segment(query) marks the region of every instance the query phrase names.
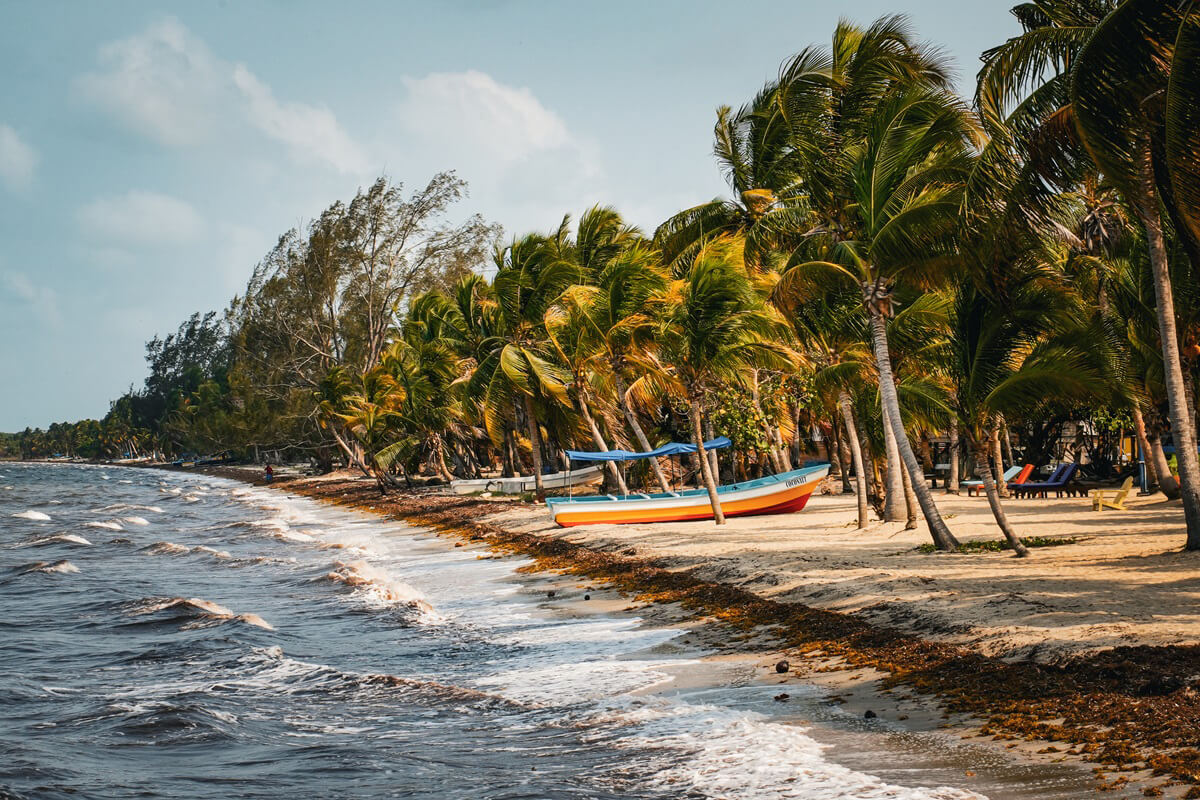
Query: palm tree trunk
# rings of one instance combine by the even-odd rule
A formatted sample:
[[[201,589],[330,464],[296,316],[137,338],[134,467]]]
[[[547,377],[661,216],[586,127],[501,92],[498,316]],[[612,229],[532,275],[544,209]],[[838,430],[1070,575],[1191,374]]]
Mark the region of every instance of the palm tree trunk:
[[[1137,440],[1147,474],[1147,489],[1158,483],[1157,474],[1157,466],[1154,461],[1143,415],[1139,405],[1135,402],[1131,409]]]
[[[644,453],[653,449],[628,402],[627,395],[627,388],[619,372],[618,365],[613,365],[613,375],[617,393],[618,404],[628,425],[638,442]],[[663,492],[671,492],[671,487],[665,476],[657,459],[649,459],[650,465]]]
[[[976,451],[977,466],[992,513],[998,525],[1017,557],[1024,557],[1028,555],[1028,551],[1020,539],[1012,529],[1003,510],[993,473],[987,455],[987,448],[979,447]]]
[[[1170,499],[1178,498],[1180,494],[1180,486],[1171,471],[1158,433],[1154,432],[1150,437],[1151,455],[1155,472],[1157,476],[1160,490]]]
[[[951,418],[949,434],[949,452],[948,456],[949,470],[945,490],[947,494],[958,494],[960,490],[959,483],[960,478],[959,471],[959,442],[958,421],[956,416]]]
[[[916,500],[910,477],[907,471],[902,469],[901,474],[902,481],[905,497],[906,521],[905,530],[912,530],[917,528],[918,504]]]
[[[893,379],[885,322],[878,307],[868,306],[871,321],[874,352],[878,368],[882,403],[889,411],[889,419],[904,464],[908,470],[932,539],[938,549],[946,551],[956,551],[958,543],[940,515],[929,488],[925,482],[923,472],[912,450],[902,425],[896,389]]]
[[[1200,550],[1200,460],[1197,453],[1197,441],[1192,411],[1189,407],[1181,361],[1169,264],[1159,211],[1150,151],[1147,145],[1143,158],[1142,202],[1135,204],[1146,231],[1153,271],[1164,371],[1164,381],[1168,403],[1171,426],[1179,470],[1179,483],[1187,529],[1185,550]]]
[[[593,441],[600,451],[607,452],[609,449],[597,425],[588,408],[585,399],[577,396],[577,405],[590,430]],[[606,465],[614,481],[618,487],[622,495],[628,495],[629,491],[620,470],[614,462],[608,461]]]
[[[851,453],[855,475],[855,483],[858,515],[857,526],[860,530],[868,526],[868,502],[865,470],[861,448],[859,444],[856,426],[848,393],[841,391],[838,402],[851,446]]]
[[[701,414],[698,398],[693,397],[690,402],[689,413],[694,443],[697,448],[696,454],[713,511],[715,524],[720,525],[725,524],[725,517],[720,505],[716,482],[704,446],[701,424]]]
[[[714,478],[720,484],[720,469],[717,450],[713,449],[707,451],[711,471]],[[711,418],[705,417],[704,422],[706,441],[715,438],[715,434],[712,427]]]
[[[1003,439],[1002,441],[1006,463],[1010,467],[1015,466],[1016,463],[1013,452],[1010,430],[1006,421],[1002,421],[1003,433]]]
[[[450,472],[446,464],[442,437],[438,434],[434,434],[433,439],[433,450],[435,458],[434,463],[435,468],[438,473],[440,478],[448,483],[453,480],[453,476]]]
[[[541,439],[539,427],[536,418],[532,395],[524,395],[524,401],[531,446],[531,452],[536,491],[536,498],[539,503],[545,501],[545,490],[542,472]]]
[[[906,511],[902,506],[904,495],[901,461],[895,430],[891,423],[887,407],[883,403],[881,390],[881,410],[886,460],[886,494],[884,500],[884,517],[886,521],[906,521]]]
[[[999,426],[995,426],[991,431],[989,437],[989,443],[992,453],[992,458],[996,468],[993,474],[997,479],[1004,474],[1005,466],[1002,454]],[[997,491],[1003,496],[1007,498],[1009,496],[1006,483],[1002,486],[998,487]]]

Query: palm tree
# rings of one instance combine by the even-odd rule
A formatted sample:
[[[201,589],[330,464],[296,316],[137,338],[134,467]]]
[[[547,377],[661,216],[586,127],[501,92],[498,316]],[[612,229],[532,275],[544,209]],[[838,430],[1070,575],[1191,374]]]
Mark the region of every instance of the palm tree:
[[[1200,550],[1200,467],[1194,418],[1181,362],[1180,344],[1163,207],[1173,219],[1185,219],[1179,231],[1186,246],[1191,233],[1200,229],[1196,210],[1176,201],[1175,188],[1195,192],[1188,184],[1200,175],[1196,167],[1195,146],[1199,141],[1190,99],[1197,96],[1196,16],[1199,12],[1191,2],[1179,4],[1150,0],[1126,0],[1100,22],[1077,57],[1070,88],[1079,131],[1090,155],[1123,194],[1144,228],[1154,280],[1167,400],[1180,473],[1180,489],[1187,525],[1186,550]],[[1177,39],[1183,42],[1179,64],[1172,64]],[[1188,249],[1193,262],[1198,251],[1194,245]],[[1159,178],[1163,170],[1169,171],[1170,181]],[[1158,152],[1169,145],[1171,152],[1160,156]]]
[[[1002,418],[1035,413],[1049,402],[1068,399],[1080,402],[1107,400],[1112,376],[1108,361],[1107,334],[1102,326],[1087,326],[1079,318],[1077,300],[1065,285],[1045,281],[1038,272],[1026,275],[1024,283],[998,297],[968,282],[961,285],[955,298],[952,373],[957,422],[976,453],[976,464],[994,518],[1018,558],[1028,555],[1026,548],[1009,523],[1000,501],[997,479],[992,470],[987,443],[994,440]]]
[[[559,295],[579,277],[578,267],[556,256],[554,240],[535,234],[530,234],[495,252],[494,260],[497,270],[491,288],[496,306],[495,330],[480,345],[481,359],[471,375],[469,392],[481,399],[485,425],[494,443],[500,445],[506,420],[520,402],[529,435],[537,498],[544,501],[545,491],[542,474],[542,441],[537,407],[551,404],[570,405],[568,391],[570,375],[558,364],[543,329],[546,312]]]
[[[718,198],[680,212],[660,225],[653,238],[672,274],[682,275],[705,244],[721,236],[741,235],[745,241],[747,263],[760,268],[774,251],[793,234],[808,227],[808,215],[797,168],[800,155],[791,144],[793,129],[782,112],[779,82],[771,82],[753,100],[736,111],[727,106],[718,108],[714,134],[714,154],[721,170],[734,195],[731,199]]]
[[[691,431],[716,523],[724,524],[714,473],[704,448],[703,419],[707,395],[722,382],[740,382],[748,369],[758,366],[787,365],[786,352],[777,342],[783,332],[782,321],[764,306],[745,271],[740,240],[725,238],[710,242],[698,251],[685,277],[673,282],[659,298],[662,314],[658,329],[659,358],[666,369],[662,379],[686,402]]]
[[[917,86],[900,86],[878,103],[861,142],[846,148],[838,175],[844,196],[856,199],[840,212],[838,222],[810,232],[810,243],[796,253],[795,262],[784,274],[784,281],[810,293],[824,291],[829,284],[858,286],[870,326],[885,421],[894,434],[901,457],[937,548],[953,550],[957,543],[939,514],[904,429],[888,345],[887,320],[892,314],[896,286],[921,290],[937,286],[954,263],[954,236],[964,179],[971,163],[970,146],[974,132],[967,112],[949,92]]]
[[[613,393],[626,423],[643,452],[653,449],[630,400],[631,394],[653,394],[649,386],[658,370],[654,357],[654,336],[657,326],[651,299],[665,288],[667,279],[659,264],[659,253],[643,242],[637,242],[615,254],[593,278],[597,291],[590,294],[587,315],[598,337],[599,358],[594,363],[597,377],[607,376],[613,382]],[[662,491],[670,491],[671,486],[656,459],[650,459],[650,466]],[[625,380],[631,366],[640,366],[642,374],[631,387]]]
[[[857,504],[857,527],[861,529],[868,526],[868,501],[866,481],[866,467],[853,408],[851,393],[862,388],[869,368],[870,350],[865,346],[866,322],[860,303],[850,291],[800,302],[776,284],[770,296],[772,302],[784,315],[799,345],[816,368],[815,384],[818,390],[829,395],[845,426],[855,475],[855,488]]]
[[[601,451],[609,451],[608,446],[591,410],[594,401],[590,384],[597,374],[603,351],[597,342],[602,338],[599,328],[590,313],[595,306],[599,288],[577,284],[565,290],[545,316],[545,327],[549,341],[561,364],[566,366],[571,376],[571,392],[576,408],[584,422],[595,446]],[[614,462],[607,462],[606,466],[613,481],[624,496],[630,492],[620,470]]]

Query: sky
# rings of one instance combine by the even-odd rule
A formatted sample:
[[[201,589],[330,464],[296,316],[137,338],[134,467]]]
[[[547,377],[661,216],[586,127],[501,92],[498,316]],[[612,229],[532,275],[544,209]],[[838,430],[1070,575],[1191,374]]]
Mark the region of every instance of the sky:
[[[1019,31],[1008,9],[1016,0],[805,0],[729,3],[692,0],[440,2],[217,0],[213,2],[5,2],[0,37],[0,343],[0,431],[105,415],[111,400],[145,378],[144,342],[172,331],[192,312],[224,309],[277,238],[382,175],[416,189],[438,171],[454,168],[471,186],[459,213],[479,213],[504,226],[506,236],[556,227],[563,214],[606,203],[649,232],[668,215],[726,192],[710,151],[715,108],[746,103],[787,57],[812,43],[827,42],[840,16],[865,24],[884,14],[904,13],[922,38],[941,46],[958,67],[960,91],[969,96],[980,53]]]

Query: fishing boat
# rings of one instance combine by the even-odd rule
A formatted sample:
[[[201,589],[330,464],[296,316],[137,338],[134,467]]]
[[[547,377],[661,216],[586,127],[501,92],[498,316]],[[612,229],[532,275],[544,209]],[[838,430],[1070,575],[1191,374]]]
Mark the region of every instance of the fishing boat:
[[[450,487],[455,494],[470,494],[484,492],[507,494],[518,494],[535,491],[536,487],[535,477],[530,476],[517,476],[506,478],[489,478],[451,481]],[[563,488],[586,485],[601,480],[603,469],[599,466],[591,466],[579,469],[543,475],[543,486],[548,489]]]
[[[552,498],[546,501],[556,523],[564,527],[591,524],[624,524],[713,519],[713,511],[707,489],[694,489],[685,491],[653,494],[603,495],[574,498]],[[790,513],[802,510],[813,492],[829,472],[830,464],[819,464],[758,479],[717,487],[720,508],[727,517]]]

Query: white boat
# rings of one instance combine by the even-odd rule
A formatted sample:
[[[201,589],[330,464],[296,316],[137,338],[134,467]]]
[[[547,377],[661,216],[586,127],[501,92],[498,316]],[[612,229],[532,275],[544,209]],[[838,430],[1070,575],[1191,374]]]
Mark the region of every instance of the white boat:
[[[508,478],[502,477],[452,481],[450,485],[453,492],[457,494],[469,494],[487,492],[499,494],[519,494],[536,490],[535,478],[531,476],[517,476]],[[580,469],[543,475],[543,484],[546,489],[564,488],[597,482],[602,479],[603,468],[599,466],[590,466]]]

